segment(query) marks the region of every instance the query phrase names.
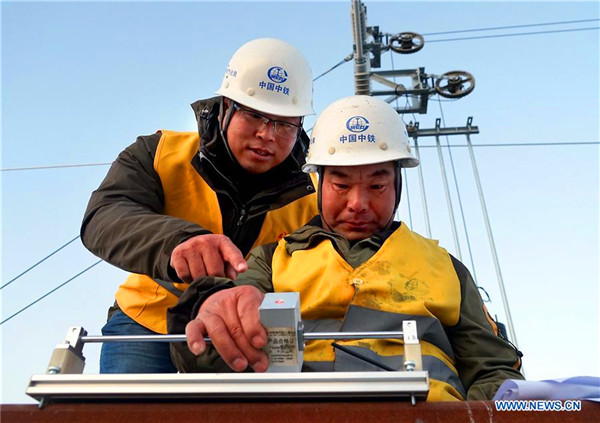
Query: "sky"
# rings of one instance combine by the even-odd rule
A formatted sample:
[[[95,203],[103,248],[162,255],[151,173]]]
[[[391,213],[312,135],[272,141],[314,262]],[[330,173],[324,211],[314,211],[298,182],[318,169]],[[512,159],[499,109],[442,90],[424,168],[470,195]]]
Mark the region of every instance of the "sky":
[[[402,116],[406,123],[418,121],[421,128],[432,128],[439,117],[445,127],[462,127],[470,116],[481,133],[471,136],[503,279],[527,379],[540,380],[586,375],[599,376],[599,111],[599,2],[595,2],[367,1],[367,24],[385,33],[415,32],[424,35],[424,49],[412,55],[383,53],[381,70],[422,69],[431,76],[457,70],[469,71],[475,78],[474,92],[456,101],[431,96],[427,114]],[[1,1],[1,272],[3,285],[77,236],[90,193],[97,188],[117,154],[139,136],[163,129],[196,130],[190,102],[211,96],[218,87],[229,58],[238,47],[256,37],[276,37],[288,41],[304,53],[317,77],[352,52],[350,0],[327,2],[51,2]],[[54,347],[63,340],[69,326],[82,326],[91,334],[99,334],[116,290],[127,274],[103,261],[1,326],[1,403],[34,403],[24,392],[31,375],[44,373]],[[507,323],[464,135],[441,139],[445,163],[461,253],[455,249],[438,155],[432,138],[420,138],[422,168],[432,236],[467,265],[492,299],[486,307],[501,321]],[[98,261],[76,240],[0,291],[2,321]],[[353,64],[349,61],[314,82],[314,103],[317,114],[335,99],[354,94]],[[419,233],[427,234],[417,170],[408,168],[399,217]],[[99,345],[85,346],[86,373],[98,373]],[[85,164],[99,165],[14,171],[20,168]],[[595,21],[550,25],[539,24],[595,19]],[[534,24],[539,25],[496,30],[481,29]],[[439,34],[434,33],[478,29],[479,31]],[[306,129],[312,127],[314,116],[306,120]]]

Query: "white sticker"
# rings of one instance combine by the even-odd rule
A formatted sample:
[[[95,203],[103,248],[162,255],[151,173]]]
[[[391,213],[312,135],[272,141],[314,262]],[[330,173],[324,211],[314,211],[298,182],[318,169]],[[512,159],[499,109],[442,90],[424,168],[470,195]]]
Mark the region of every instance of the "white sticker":
[[[296,366],[298,363],[298,351],[296,336],[296,331],[292,328],[282,328],[268,328],[268,342],[266,348],[266,352],[269,358],[270,365],[281,366]]]

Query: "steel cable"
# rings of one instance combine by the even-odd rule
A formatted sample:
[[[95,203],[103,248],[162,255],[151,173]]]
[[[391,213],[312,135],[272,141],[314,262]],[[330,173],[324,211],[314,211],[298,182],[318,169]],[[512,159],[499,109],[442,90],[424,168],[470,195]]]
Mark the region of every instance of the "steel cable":
[[[31,266],[27,269],[0,287],[0,290],[11,284],[13,282],[31,270],[49,258],[62,249],[76,240],[81,236],[77,235],[76,237],[64,244],[60,247],[36,263]]]
[[[459,205],[463,227],[469,254],[473,276],[474,282],[478,285],[477,281],[476,270],[474,261],[469,237],[466,222],[463,206],[458,183],[452,154],[449,141],[447,134],[445,137],[446,139],[453,177]],[[438,102],[442,121],[443,125],[446,126],[445,119],[442,107],[441,102]]]
[[[62,283],[53,289],[32,302],[7,318],[0,322],[0,326],[18,315],[26,310],[40,301],[53,293],[73,280],[89,270],[103,261],[99,260],[90,266],[80,272],[66,281]]]

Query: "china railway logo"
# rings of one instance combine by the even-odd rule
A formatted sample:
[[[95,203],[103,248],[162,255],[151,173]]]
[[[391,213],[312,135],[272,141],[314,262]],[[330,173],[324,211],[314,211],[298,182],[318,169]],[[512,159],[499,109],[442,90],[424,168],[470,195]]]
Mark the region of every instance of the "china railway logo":
[[[288,76],[287,72],[284,69],[280,67],[275,66],[268,69],[267,75],[270,80],[276,83],[282,83],[288,80]]]
[[[346,124],[347,129],[351,131],[352,132],[358,133],[359,132],[363,132],[369,128],[369,121],[365,118],[361,116],[355,116],[348,119],[348,120]]]

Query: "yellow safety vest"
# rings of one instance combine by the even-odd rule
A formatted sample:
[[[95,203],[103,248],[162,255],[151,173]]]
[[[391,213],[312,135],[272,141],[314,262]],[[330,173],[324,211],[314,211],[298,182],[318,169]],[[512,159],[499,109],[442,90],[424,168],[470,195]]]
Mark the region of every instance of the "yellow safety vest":
[[[154,161],[154,168],[161,179],[164,195],[164,214],[177,217],[197,224],[215,234],[223,234],[222,217],[216,193],[212,190],[191,164],[192,159],[199,149],[199,136],[197,132],[182,133],[163,130]],[[167,333],[166,318],[166,310],[177,303],[178,297],[149,277],[141,274],[131,274],[119,288],[115,296],[119,306],[124,313],[140,324],[158,333]],[[307,222],[318,213],[316,195],[312,194],[303,197],[278,209],[267,212],[260,232],[253,246],[274,242],[292,232]],[[188,283],[173,283],[176,288],[183,291],[188,287]]]
[[[371,258],[356,268],[352,268],[337,252],[329,239],[324,239],[318,244],[308,249],[288,252],[285,239],[280,240],[272,260],[272,279],[275,292],[299,292],[302,318],[306,331],[400,331],[404,319],[416,320],[423,357],[423,368],[429,371],[430,383],[429,401],[460,400],[466,397],[456,369],[452,349],[443,327],[455,325],[459,320],[461,297],[460,283],[447,251],[437,245],[437,241],[427,239],[409,230],[403,223]],[[304,352],[305,368],[315,370],[356,370],[365,364],[347,354],[336,352],[328,340],[308,342]],[[338,342],[343,345],[400,370],[402,364],[403,344],[401,340],[355,340]]]

